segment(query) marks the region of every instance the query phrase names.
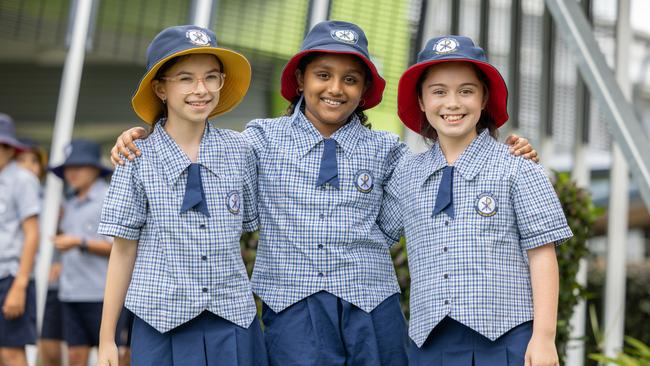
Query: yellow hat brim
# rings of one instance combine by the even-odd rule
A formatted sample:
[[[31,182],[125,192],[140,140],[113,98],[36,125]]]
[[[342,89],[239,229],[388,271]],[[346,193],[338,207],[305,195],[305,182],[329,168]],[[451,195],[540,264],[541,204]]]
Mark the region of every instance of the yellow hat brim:
[[[131,102],[134,111],[145,123],[152,124],[161,116],[164,106],[162,102],[155,93],[151,83],[161,66],[172,58],[190,54],[213,54],[221,60],[226,75],[223,87],[220,91],[219,103],[207,118],[211,118],[228,112],[236,107],[243,99],[250,85],[251,77],[251,66],[247,59],[242,55],[234,51],[222,48],[207,47],[189,49],[172,54],[158,61],[144,76],[141,80]]]

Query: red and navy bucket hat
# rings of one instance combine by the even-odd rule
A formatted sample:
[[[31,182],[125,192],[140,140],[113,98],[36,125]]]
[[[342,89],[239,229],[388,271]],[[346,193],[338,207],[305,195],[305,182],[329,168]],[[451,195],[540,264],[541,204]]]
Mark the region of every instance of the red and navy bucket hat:
[[[506,84],[502,76],[496,68],[489,63],[483,49],[475,45],[469,37],[449,35],[430,39],[424,48],[418,55],[417,63],[406,70],[401,77],[398,86],[398,115],[402,122],[410,129],[419,133],[424,121],[426,121],[426,115],[420,110],[419,99],[418,82],[428,67],[445,62],[468,62],[473,64],[483,72],[488,80],[489,97],[483,113],[489,113],[499,128],[508,120],[507,105],[508,92]]]
[[[381,102],[386,82],[379,74],[369,55],[367,38],[361,28],[352,23],[340,21],[325,21],[315,25],[305,38],[302,44],[300,51],[291,58],[283,70],[281,78],[281,94],[288,102],[293,102],[299,96],[298,85],[295,74],[301,59],[311,53],[348,54],[359,57],[370,70],[372,81],[362,98],[366,102],[359,106],[363,109],[372,108]]]

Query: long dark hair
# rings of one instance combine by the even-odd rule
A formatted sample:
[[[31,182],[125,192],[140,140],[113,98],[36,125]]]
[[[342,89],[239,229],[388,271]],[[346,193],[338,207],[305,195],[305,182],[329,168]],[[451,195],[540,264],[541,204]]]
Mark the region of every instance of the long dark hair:
[[[476,131],[480,134],[483,130],[488,129],[490,135],[496,139],[498,137],[498,133],[495,120],[485,109],[482,111],[476,126]],[[424,138],[426,142],[430,144],[438,140],[438,136],[437,132],[429,122],[424,113],[422,113],[421,126],[419,134]],[[474,64],[470,63],[471,66],[482,85],[485,96],[489,98],[489,80],[485,74]],[[418,95],[421,99],[423,94],[422,86],[429,73],[435,65],[433,65],[426,69],[421,75],[417,84]]]
[[[298,69],[304,76],[307,65],[311,63],[314,59],[322,55],[329,54],[324,52],[312,52],[301,58],[298,64]],[[367,116],[364,112],[361,106],[358,106],[353,113],[358,117],[362,125],[370,129],[371,128],[371,124],[368,120]],[[365,79],[365,84],[368,88],[372,82],[372,74],[370,70],[364,62],[359,61],[363,67],[364,71]],[[300,95],[299,95],[290,103],[285,112],[285,116],[291,116],[295,111],[295,107],[298,102]],[[301,107],[303,114],[305,105],[304,104]]]
[[[172,58],[165,62],[158,70],[152,80],[157,80],[161,82],[163,81],[163,78],[168,70],[181,61],[190,57],[197,54],[185,54],[187,55],[177,56]],[[167,105],[163,102],[163,108],[162,112],[150,126],[150,133],[153,131],[160,118],[167,116]],[[221,72],[225,74],[224,66],[221,60],[215,55],[213,55],[217,61],[220,67]]]

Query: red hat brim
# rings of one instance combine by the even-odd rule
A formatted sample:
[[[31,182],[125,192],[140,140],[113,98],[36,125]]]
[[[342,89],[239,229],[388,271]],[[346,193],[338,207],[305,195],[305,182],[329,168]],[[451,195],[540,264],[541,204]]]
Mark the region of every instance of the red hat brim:
[[[499,72],[495,67],[488,63],[466,58],[448,58],[450,59],[433,60],[416,64],[412,66],[404,72],[399,81],[398,88],[398,115],[402,122],[410,129],[417,133],[419,133],[426,118],[425,113],[421,111],[419,103],[419,93],[417,84],[423,74],[430,66],[446,62],[468,62],[477,66],[487,77],[489,84],[489,98],[486,105],[485,111],[491,115],[495,122],[497,128],[503,125],[509,118],[507,111],[507,104],[508,92],[506,84],[503,78]]]
[[[298,86],[297,80],[295,74],[301,59],[307,55],[313,53],[340,54],[347,54],[355,56],[362,60],[369,69],[371,73],[372,80],[371,84],[362,97],[365,102],[359,105],[362,110],[369,109],[377,105],[381,102],[386,83],[384,79],[379,74],[374,64],[369,60],[361,55],[357,52],[347,51],[348,47],[342,46],[345,50],[337,51],[333,50],[313,49],[302,51],[293,56],[286,65],[283,70],[281,78],[281,94],[288,102],[294,102],[299,95],[297,90]]]

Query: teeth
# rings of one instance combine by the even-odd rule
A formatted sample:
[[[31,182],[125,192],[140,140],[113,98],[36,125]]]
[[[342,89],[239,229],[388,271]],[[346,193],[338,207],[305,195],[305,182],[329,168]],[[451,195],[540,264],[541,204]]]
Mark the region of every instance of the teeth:
[[[187,102],[190,104],[194,106],[202,106],[207,104],[207,102],[205,101],[203,102]]]
[[[454,122],[459,120],[463,118],[463,115],[443,115],[443,118],[447,121]]]
[[[333,105],[341,105],[342,103],[342,102],[329,99],[325,98],[322,98],[323,101],[328,104]]]

